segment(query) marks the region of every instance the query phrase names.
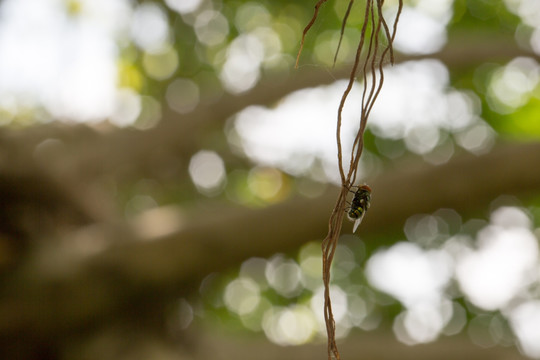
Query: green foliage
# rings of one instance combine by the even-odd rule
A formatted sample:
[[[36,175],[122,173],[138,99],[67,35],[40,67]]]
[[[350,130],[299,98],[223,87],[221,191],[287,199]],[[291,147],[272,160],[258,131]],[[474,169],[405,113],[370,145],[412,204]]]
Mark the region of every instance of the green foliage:
[[[535,140],[540,138],[540,122],[538,116],[540,113],[540,99],[533,97],[527,104],[508,115],[505,119],[504,125],[501,127],[503,132],[508,134],[520,140]]]

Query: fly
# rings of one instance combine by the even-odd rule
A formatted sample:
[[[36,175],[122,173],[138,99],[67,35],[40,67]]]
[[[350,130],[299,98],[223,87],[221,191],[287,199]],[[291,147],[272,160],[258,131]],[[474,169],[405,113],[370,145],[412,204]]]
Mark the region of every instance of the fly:
[[[356,191],[354,192],[354,196],[350,205],[350,208],[348,208],[347,213],[349,220],[354,221],[353,232],[354,233],[360,224],[367,210],[370,206],[371,196],[371,188],[367,185],[363,185],[358,187]]]

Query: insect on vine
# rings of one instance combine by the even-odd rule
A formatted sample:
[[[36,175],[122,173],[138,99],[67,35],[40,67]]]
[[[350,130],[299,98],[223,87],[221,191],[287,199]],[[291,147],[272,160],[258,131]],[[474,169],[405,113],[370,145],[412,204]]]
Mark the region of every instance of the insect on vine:
[[[396,33],[398,21],[403,7],[403,0],[398,0],[398,5],[393,27],[391,31],[384,17],[382,7],[385,0],[365,0],[364,19],[358,43],[347,86],[341,98],[337,114],[337,122],[336,137],[338,150],[337,154],[341,183],[342,187],[330,217],[328,233],[322,243],[323,261],[324,305],[324,314],[328,340],[328,359],[341,360],[335,337],[336,328],[330,295],[330,270],[337,246],[343,220],[347,207],[347,196],[356,182],[358,165],[363,149],[364,142],[363,137],[369,115],[380,92],[384,81],[384,73],[383,69],[386,62],[394,63],[393,43]],[[342,116],[344,106],[357,77],[362,81],[363,87],[361,99],[361,113],[359,121],[359,128],[354,140],[347,172],[345,170],[341,138]],[[354,230],[358,227],[371,201],[371,188],[367,185],[358,186],[347,212],[349,219],[355,221]],[[296,61],[297,69],[306,35],[317,19],[321,6],[329,0],[320,0],[316,3],[314,13],[312,18],[303,31],[300,47]],[[350,0],[343,18],[339,40],[334,59],[335,64],[349,15],[353,10],[354,0]]]
[[[371,198],[371,193],[372,191],[370,186],[364,184],[364,185],[358,187],[354,194],[352,201],[349,208],[347,209],[347,213],[349,220],[354,221],[353,232],[354,233],[360,224],[367,210],[370,206]]]

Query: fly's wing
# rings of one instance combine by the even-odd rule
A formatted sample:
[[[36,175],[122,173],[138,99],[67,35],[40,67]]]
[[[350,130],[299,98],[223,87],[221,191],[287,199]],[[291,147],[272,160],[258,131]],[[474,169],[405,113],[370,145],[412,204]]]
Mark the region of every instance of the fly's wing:
[[[353,233],[355,232],[362,221],[363,218],[365,214],[365,211],[357,220],[356,218],[353,228]]]

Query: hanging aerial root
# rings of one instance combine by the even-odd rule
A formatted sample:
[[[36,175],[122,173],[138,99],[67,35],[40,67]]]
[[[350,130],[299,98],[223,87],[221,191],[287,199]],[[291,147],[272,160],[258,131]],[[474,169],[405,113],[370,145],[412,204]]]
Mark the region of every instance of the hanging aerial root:
[[[333,67],[336,67],[335,66],[340,49],[344,34],[347,21],[354,3],[354,0],[350,0],[342,22],[339,40],[338,45],[336,49],[333,61]]]
[[[306,34],[308,32],[315,22],[318,16],[318,13],[320,8],[327,0],[319,0],[315,6],[315,10],[312,18],[305,28],[304,28],[301,41],[300,48],[298,52],[296,61],[295,66],[295,68],[298,68],[299,61],[301,53],[303,49]]]
[[[351,70],[348,83],[341,98],[337,113],[337,123],[336,136],[338,152],[337,153],[339,169],[342,186],[335,205],[330,216],[328,234],[322,242],[323,264],[324,302],[324,315],[328,340],[328,360],[341,360],[335,337],[336,326],[333,314],[330,293],[330,271],[340,235],[348,194],[356,181],[358,165],[363,149],[364,142],[363,137],[367,121],[375,102],[379,95],[384,81],[384,73],[383,68],[386,62],[394,64],[394,54],[392,46],[396,33],[397,25],[403,6],[403,0],[399,0],[397,13],[391,34],[383,14],[382,7],[384,0],[367,0],[364,12],[364,20],[353,64]],[[341,136],[343,109],[357,77],[363,79],[363,88],[361,100],[361,115],[359,121],[359,128],[354,140],[350,155],[350,162],[346,174],[343,162],[343,152]],[[311,20],[305,28],[303,32],[300,48],[296,61],[297,68],[307,33],[316,21],[320,7],[328,0],[319,0],[315,6],[315,11]],[[346,24],[353,7],[354,0],[350,0],[342,22],[340,36],[334,59],[335,65],[344,34]],[[361,204],[369,206],[369,199],[365,198]],[[362,209],[362,217],[367,207]],[[371,195],[371,188],[365,186],[369,191]]]

